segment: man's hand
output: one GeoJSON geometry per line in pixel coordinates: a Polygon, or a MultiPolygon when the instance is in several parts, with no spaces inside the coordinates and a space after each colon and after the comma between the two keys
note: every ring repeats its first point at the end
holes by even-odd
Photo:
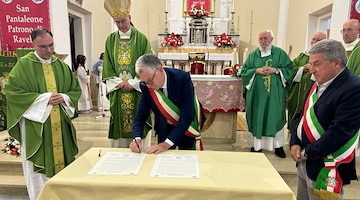
{"type": "Polygon", "coordinates": [[[61,94],[57,93],[53,93],[50,98],[48,104],[55,105],[56,105],[60,104],[64,102],[63,96],[61,94]]]}
{"type": "Polygon", "coordinates": [[[147,154],[158,154],[169,149],[171,146],[167,143],[165,142],[161,142],[163,143],[156,144],[149,147],[146,151],[147,154]]]}
{"type": "Polygon", "coordinates": [[[127,82],[129,81],[123,81],[117,86],[120,90],[121,89],[125,91],[130,91],[134,88],[127,82]]]}
{"type": "Polygon", "coordinates": [[[299,162],[302,161],[307,160],[307,157],[306,157],[302,155],[301,154],[301,150],[302,150],[300,145],[292,145],[290,149],[290,153],[291,157],[295,162],[299,162]]]}
{"type": "Polygon", "coordinates": [[[307,63],[309,64],[307,64],[303,66],[304,68],[303,67],[304,72],[309,72],[309,71],[311,64],[307,63]]]}
{"type": "Polygon", "coordinates": [[[265,65],[264,67],[256,69],[255,73],[257,74],[266,75],[265,65]]]}
{"type": "Polygon", "coordinates": [[[132,152],[141,153],[142,151],[142,145],[141,140],[137,139],[139,140],[133,140],[129,145],[130,148],[132,152]]]}

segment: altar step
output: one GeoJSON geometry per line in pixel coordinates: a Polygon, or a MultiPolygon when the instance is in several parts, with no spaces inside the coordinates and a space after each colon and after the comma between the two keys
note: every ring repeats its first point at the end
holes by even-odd
{"type": "MultiPolygon", "coordinates": [[[[13,155],[9,155],[1,151],[0,152],[0,200],[29,200],[28,196],[25,179],[23,175],[22,165],[20,156],[18,157],[13,155]]],[[[0,131],[0,149],[4,148],[4,139],[9,137],[7,131],[0,131]]]]}
{"type": "MultiPolygon", "coordinates": [[[[23,175],[22,166],[20,157],[18,161],[14,161],[13,158],[11,161],[5,160],[0,160],[0,200],[4,199],[28,199],[28,195],[26,185],[25,179],[23,175]]],[[[5,156],[0,156],[0,157],[4,157],[5,156]]]]}

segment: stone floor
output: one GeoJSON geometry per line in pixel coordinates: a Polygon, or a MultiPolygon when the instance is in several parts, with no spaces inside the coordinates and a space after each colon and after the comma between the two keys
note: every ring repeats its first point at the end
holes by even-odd
{"type": "MultiPolygon", "coordinates": [[[[104,116],[99,112],[93,112],[89,114],[81,114],[78,118],[73,121],[76,127],[78,139],[79,151],[79,156],[92,147],[110,147],[110,144],[107,135],[109,120],[108,112],[104,116]]],[[[244,151],[249,152],[249,147],[246,141],[246,136],[243,131],[237,131],[236,135],[236,139],[216,139],[203,137],[204,148],[208,151],[237,151],[241,152],[244,151]]],[[[274,152],[264,151],[263,152],[291,189],[296,193],[296,171],[295,164],[289,156],[288,144],[286,141],[285,149],[287,156],[285,159],[279,158],[275,156],[274,152]]],[[[345,194],[344,199],[349,200],[360,200],[360,181],[354,182],[350,185],[345,187],[345,194]]],[[[0,195],[0,200],[28,200],[28,198],[23,196],[13,196],[15,195],[8,196],[0,195]]],[[[4,160],[8,160],[16,162],[20,162],[20,157],[11,156],[1,153],[0,154],[0,161],[4,160]]],[[[0,139],[1,141],[8,136],[6,131],[2,131],[0,134],[0,139]]],[[[357,163],[358,175],[360,171],[360,163],[358,158],[357,163]]],[[[23,179],[18,182],[24,183],[23,179]]],[[[3,181],[0,175],[0,182],[3,181]]],[[[4,144],[0,144],[2,148],[4,144]]]]}

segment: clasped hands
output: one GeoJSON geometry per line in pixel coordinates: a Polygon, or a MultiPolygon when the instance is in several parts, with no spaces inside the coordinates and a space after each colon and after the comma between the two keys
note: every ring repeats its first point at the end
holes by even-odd
{"type": "MultiPolygon", "coordinates": [[[[169,149],[171,146],[169,144],[165,142],[160,142],[162,143],[156,144],[151,146],[145,150],[145,153],[150,154],[158,154],[169,149]]],[[[130,148],[132,152],[141,153],[143,149],[142,148],[142,144],[141,140],[137,139],[138,140],[134,140],[130,143],[129,148],[130,148]]]]}
{"type": "Polygon", "coordinates": [[[52,93],[52,95],[50,97],[48,104],[50,104],[54,106],[60,104],[64,102],[64,100],[63,96],[59,93],[52,93]]]}
{"type": "Polygon", "coordinates": [[[265,75],[269,75],[277,72],[278,70],[275,68],[268,66],[263,66],[263,67],[256,69],[255,73],[265,75]]]}
{"type": "Polygon", "coordinates": [[[117,88],[121,89],[125,91],[130,91],[134,88],[127,82],[129,81],[124,81],[126,80],[123,81],[117,85],[117,88]]]}

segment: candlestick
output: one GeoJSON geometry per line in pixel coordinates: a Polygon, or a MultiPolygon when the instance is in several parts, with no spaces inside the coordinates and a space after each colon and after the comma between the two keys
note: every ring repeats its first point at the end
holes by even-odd
{"type": "Polygon", "coordinates": [[[167,16],[168,12],[166,10],[165,12],[165,27],[164,32],[165,34],[169,34],[168,27],[168,21],[167,16]]]}
{"type": "Polygon", "coordinates": [[[186,12],[184,12],[184,25],[183,34],[187,35],[188,31],[187,33],[187,23],[186,16],[186,12]]]}
{"type": "Polygon", "coordinates": [[[231,12],[231,19],[230,23],[231,21],[230,34],[235,34],[234,27],[234,16],[235,12],[231,12]]]}
{"type": "Polygon", "coordinates": [[[214,33],[213,24],[214,12],[211,12],[211,21],[209,33],[210,35],[214,33]]]}

